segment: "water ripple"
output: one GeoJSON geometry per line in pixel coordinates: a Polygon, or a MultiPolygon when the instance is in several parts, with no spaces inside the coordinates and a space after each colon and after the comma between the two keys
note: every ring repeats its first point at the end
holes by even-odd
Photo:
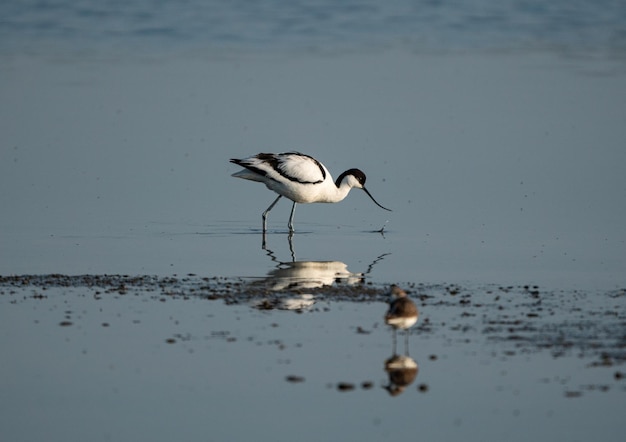
{"type": "Polygon", "coordinates": [[[558,0],[550,2],[527,0],[486,0],[474,2],[426,0],[419,1],[401,0],[389,2],[361,1],[294,1],[276,0],[264,2],[187,0],[179,1],[140,0],[131,3],[93,0],[45,2],[12,0],[0,3],[0,50],[10,53],[33,50],[41,46],[104,47],[130,44],[147,50],[166,47],[205,48],[284,49],[388,46],[404,45],[427,50],[468,49],[476,48],[505,49],[556,47],[572,50],[601,50],[621,53],[626,47],[626,3],[612,0],[576,1],[558,0]]]}

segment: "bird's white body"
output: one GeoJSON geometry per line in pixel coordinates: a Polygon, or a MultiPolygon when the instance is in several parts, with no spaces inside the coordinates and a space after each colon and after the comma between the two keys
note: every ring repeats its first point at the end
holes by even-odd
{"type": "Polygon", "coordinates": [[[267,214],[279,200],[283,196],[294,202],[289,222],[289,230],[293,231],[293,217],[296,203],[336,203],[343,200],[352,188],[363,189],[374,202],[385,210],[389,210],[379,205],[364,187],[366,177],[359,169],[351,169],[342,173],[337,180],[333,181],[331,174],[323,164],[311,156],[296,152],[274,154],[270,153],[262,153],[242,159],[230,159],[232,163],[242,166],[242,170],[233,174],[233,177],[264,183],[267,188],[280,195],[263,214],[263,227],[265,232],[267,214]]]}
{"type": "Polygon", "coordinates": [[[338,187],[334,182],[330,173],[325,166],[310,156],[297,153],[271,155],[272,157],[255,156],[244,159],[239,164],[246,168],[231,176],[264,183],[267,188],[297,203],[335,203],[344,199],[352,187],[361,187],[352,175],[346,177],[338,187]]]}
{"type": "Polygon", "coordinates": [[[408,329],[414,325],[417,321],[418,317],[417,316],[405,317],[397,316],[393,317],[394,316],[386,318],[386,323],[391,326],[395,328],[404,330],[408,329]]]}

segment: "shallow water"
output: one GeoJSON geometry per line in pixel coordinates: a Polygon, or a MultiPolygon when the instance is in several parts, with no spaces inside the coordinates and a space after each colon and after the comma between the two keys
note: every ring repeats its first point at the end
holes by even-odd
{"type": "MultiPolygon", "coordinates": [[[[366,172],[368,189],[391,213],[379,209],[358,189],[337,205],[298,205],[293,245],[297,259],[340,261],[361,272],[380,255],[386,255],[370,274],[379,281],[474,282],[547,285],[553,288],[617,288],[624,283],[626,231],[624,227],[626,182],[623,176],[626,102],[625,74],[614,71],[612,62],[563,60],[550,55],[499,55],[433,56],[392,51],[379,54],[356,54],[339,57],[245,57],[233,60],[185,58],[168,58],[149,62],[57,61],[28,57],[10,58],[2,67],[2,159],[0,166],[1,247],[0,274],[43,273],[202,274],[226,276],[261,276],[275,265],[261,248],[260,214],[275,197],[264,186],[229,177],[238,169],[227,160],[264,151],[302,150],[322,160],[334,176],[355,166],[366,172]]],[[[285,231],[290,205],[282,200],[270,214],[268,246],[280,261],[292,260],[285,231]]]]}
{"type": "MultiPolygon", "coordinates": [[[[4,2],[0,32],[0,345],[4,354],[0,370],[0,434],[13,440],[228,439],[295,440],[408,438],[486,440],[621,440],[623,434],[625,254],[626,75],[623,53],[623,9],[615,3],[552,2],[550,9],[516,2],[485,2],[469,7],[432,2],[409,12],[403,1],[384,6],[345,2],[318,6],[251,10],[251,4],[229,3],[222,8],[161,10],[148,2],[134,2],[132,11],[118,10],[115,4],[88,1],[52,7],[24,2],[4,2]],[[337,205],[298,205],[293,239],[286,233],[290,204],[282,200],[271,213],[264,248],[260,214],[275,197],[263,186],[229,177],[237,169],[228,158],[296,149],[313,155],[335,175],[355,166],[367,173],[367,188],[391,213],[379,209],[358,189],[337,205]],[[400,394],[392,397],[386,362],[394,353],[392,332],[383,324],[387,286],[395,282],[410,290],[422,313],[409,338],[409,354],[420,370],[400,394]],[[216,26],[203,26],[210,15],[216,26]]],[[[399,336],[395,353],[403,354],[404,337],[399,336]]]]}
{"type": "Polygon", "coordinates": [[[122,440],[141,438],[165,441],[177,436],[215,440],[249,438],[280,440],[334,438],[376,440],[385,437],[444,439],[463,437],[469,440],[543,440],[600,437],[604,440],[620,440],[623,433],[624,362],[623,335],[625,293],[546,292],[532,288],[421,286],[410,289],[420,308],[420,319],[410,336],[407,351],[400,335],[394,352],[392,331],[384,325],[383,291],[372,287],[348,288],[349,281],[313,293],[314,304],[297,311],[279,310],[285,295],[297,298],[303,290],[293,288],[273,295],[257,281],[218,280],[192,276],[178,279],[54,276],[4,279],[0,282],[0,340],[6,359],[0,370],[4,406],[0,417],[4,434],[17,441],[44,438],[56,440],[122,440]],[[388,361],[396,353],[418,366],[415,374],[393,375],[388,361]],[[596,306],[600,297],[605,307],[596,306]]]}

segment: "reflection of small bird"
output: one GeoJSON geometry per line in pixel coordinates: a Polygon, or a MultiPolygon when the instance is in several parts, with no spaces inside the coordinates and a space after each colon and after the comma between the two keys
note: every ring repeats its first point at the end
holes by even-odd
{"type": "Polygon", "coordinates": [[[399,395],[408,386],[414,381],[418,373],[418,365],[411,357],[395,355],[385,361],[385,371],[387,371],[389,378],[389,385],[384,388],[393,396],[399,395]]]}
{"type": "Polygon", "coordinates": [[[263,212],[263,231],[266,231],[266,221],[267,215],[283,195],[294,203],[293,204],[288,224],[289,232],[293,231],[293,221],[296,203],[335,203],[343,200],[352,188],[363,189],[370,198],[381,208],[388,210],[377,202],[364,186],[366,179],[365,174],[358,169],[350,169],[342,173],[335,182],[324,165],[312,157],[298,152],[279,153],[262,153],[243,159],[233,159],[229,161],[245,168],[231,176],[264,183],[271,190],[279,194],[272,204],[263,212]]]}
{"type": "Polygon", "coordinates": [[[405,330],[405,353],[408,353],[408,329],[414,325],[417,321],[419,316],[419,312],[413,301],[408,297],[406,292],[396,285],[392,285],[390,294],[392,298],[387,312],[385,316],[385,323],[393,327],[394,331],[393,339],[394,351],[394,356],[396,351],[396,335],[397,329],[405,330]]]}

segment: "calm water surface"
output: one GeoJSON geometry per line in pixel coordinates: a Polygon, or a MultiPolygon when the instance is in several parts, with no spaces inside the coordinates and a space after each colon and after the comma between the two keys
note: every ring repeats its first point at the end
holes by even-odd
{"type": "MultiPolygon", "coordinates": [[[[229,177],[238,169],[227,160],[264,151],[302,150],[322,160],[334,176],[353,166],[366,171],[370,191],[391,213],[378,209],[362,191],[354,190],[343,203],[331,205],[300,205],[296,214],[295,258],[340,261],[360,271],[379,256],[387,255],[371,274],[379,281],[536,283],[556,288],[618,288],[624,281],[626,182],[622,176],[626,79],[606,62],[563,61],[547,55],[473,55],[442,57],[395,52],[341,56],[248,58],[233,60],[170,58],[149,62],[50,61],[29,57],[12,58],[3,69],[1,187],[3,256],[0,265],[2,274],[43,273],[95,273],[184,274],[189,272],[225,276],[262,276],[275,265],[261,248],[260,215],[274,197],[264,186],[229,177]]],[[[285,233],[290,205],[282,200],[270,215],[268,245],[279,261],[293,260],[285,233]]]]}
{"type": "Polygon", "coordinates": [[[171,296],[178,288],[165,284],[164,291],[129,287],[123,292],[105,287],[10,287],[0,286],[0,341],[8,361],[0,366],[3,434],[17,441],[45,438],[56,440],[117,440],[140,439],[167,440],[182,434],[191,439],[216,440],[254,436],[263,440],[319,440],[342,435],[343,439],[378,440],[392,436],[408,438],[418,435],[436,440],[463,437],[470,440],[551,440],[557,436],[570,440],[600,436],[603,440],[620,441],[624,428],[622,415],[624,388],[622,368],[605,364],[597,345],[617,354],[599,327],[589,327],[579,308],[612,324],[606,331],[619,333],[625,295],[601,298],[622,313],[612,318],[609,308],[599,309],[587,294],[541,292],[542,309],[522,291],[462,290],[454,296],[441,287],[423,287],[414,292],[433,296],[419,301],[422,321],[410,336],[408,353],[400,340],[397,351],[417,366],[417,372],[401,381],[387,364],[394,353],[392,332],[382,324],[385,303],[321,300],[302,313],[278,310],[255,310],[247,303],[228,305],[187,292],[186,296],[171,296]],[[508,331],[486,332],[487,324],[517,328],[518,339],[507,338],[508,331]],[[549,335],[554,328],[566,333],[569,344],[549,335]],[[455,301],[470,294],[472,303],[463,308],[455,301]],[[555,317],[545,314],[558,305],[555,317]],[[532,320],[525,317],[530,311],[538,313],[532,320]],[[519,328],[511,318],[523,318],[519,328]],[[499,305],[502,309],[486,307],[483,303],[499,305]],[[395,382],[397,395],[388,393],[395,382]]]}
{"type": "Polygon", "coordinates": [[[110,440],[233,439],[292,440],[405,438],[491,440],[622,440],[624,304],[626,266],[626,148],[625,9],[621,2],[444,2],[207,2],[131,2],[7,2],[0,7],[0,275],[151,275],[201,278],[226,277],[222,285],[253,282],[277,289],[287,298],[308,293],[287,288],[291,283],[332,284],[337,291],[381,290],[391,282],[409,286],[423,313],[410,338],[410,356],[420,366],[417,377],[400,396],[390,397],[385,362],[393,353],[391,332],[382,324],[383,297],[355,303],[324,298],[302,314],[281,310],[259,311],[246,301],[233,306],[166,282],[152,291],[71,284],[67,287],[5,284],[0,287],[0,344],[7,362],[0,365],[0,440],[110,440]],[[367,173],[367,188],[392,213],[384,212],[356,189],[339,205],[299,205],[292,242],[285,233],[291,205],[282,200],[270,215],[266,249],[262,248],[261,213],[275,197],[261,185],[229,177],[238,169],[227,160],[260,152],[297,150],[316,156],[335,176],[355,166],[367,173]],[[352,392],[337,391],[340,381],[354,385],[352,392]]]}
{"type": "Polygon", "coordinates": [[[439,51],[493,48],[497,49],[556,48],[570,52],[589,51],[611,54],[623,52],[626,45],[626,6],[619,0],[552,1],[548,4],[538,0],[481,0],[470,3],[454,0],[445,2],[400,0],[381,2],[372,0],[312,1],[295,1],[275,0],[263,2],[227,1],[169,1],[140,0],[127,3],[88,0],[76,1],[60,0],[53,2],[6,0],[0,6],[0,14],[3,18],[0,28],[0,51],[38,52],[59,46],[89,52],[96,50],[164,51],[186,49],[252,49],[264,51],[280,49],[335,50],[339,48],[404,46],[439,51]]]}

